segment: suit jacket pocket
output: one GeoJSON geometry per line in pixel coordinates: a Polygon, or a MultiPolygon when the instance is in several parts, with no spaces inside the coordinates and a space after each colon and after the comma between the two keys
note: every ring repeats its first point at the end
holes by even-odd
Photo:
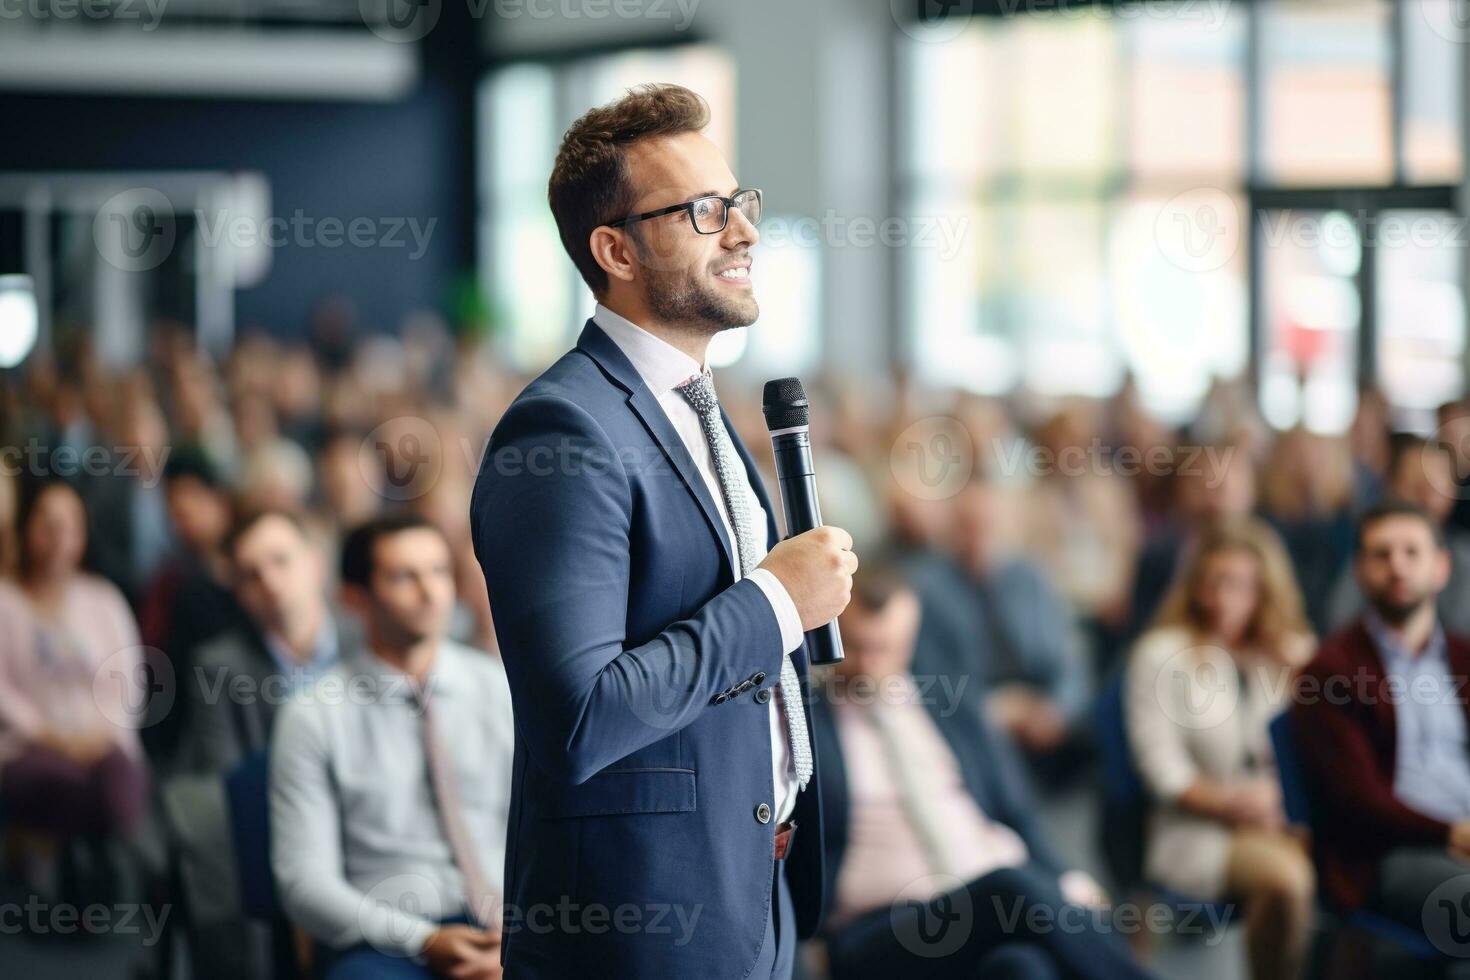
{"type": "Polygon", "coordinates": [[[607,770],[597,773],[582,784],[566,787],[548,811],[550,818],[563,818],[631,814],[689,812],[696,809],[696,774],[694,769],[674,768],[630,768],[607,770]]]}

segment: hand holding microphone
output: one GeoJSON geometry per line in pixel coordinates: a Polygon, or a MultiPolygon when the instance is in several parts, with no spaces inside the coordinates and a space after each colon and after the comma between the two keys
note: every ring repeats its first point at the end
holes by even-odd
{"type": "Polygon", "coordinates": [[[769,570],[779,579],[796,605],[804,631],[811,631],[832,621],[847,607],[850,597],[853,572],[858,566],[857,556],[851,551],[852,539],[846,531],[832,526],[822,526],[780,541],[758,566],[769,570]]]}
{"type": "Polygon", "coordinates": [[[767,382],[763,395],[763,412],[770,432],[788,537],[773,549],[762,564],[780,579],[795,603],[805,629],[808,661],[814,665],[831,665],[843,660],[841,639],[835,620],[850,600],[852,576],[858,565],[850,534],[841,529],[822,525],[816,490],[809,431],[809,405],[799,378],[786,378],[767,382]]]}

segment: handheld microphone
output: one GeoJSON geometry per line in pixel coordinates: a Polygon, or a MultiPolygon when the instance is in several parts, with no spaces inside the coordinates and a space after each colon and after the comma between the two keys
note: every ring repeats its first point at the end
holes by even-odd
{"type": "MultiPolygon", "coordinates": [[[[801,381],[794,377],[769,381],[764,385],[762,409],[770,432],[775,459],[775,467],[783,506],[787,538],[822,525],[815,482],[809,431],[809,405],[801,381]]],[[[844,657],[837,621],[833,621],[805,633],[808,659],[812,665],[831,665],[842,661],[844,657]]]]}

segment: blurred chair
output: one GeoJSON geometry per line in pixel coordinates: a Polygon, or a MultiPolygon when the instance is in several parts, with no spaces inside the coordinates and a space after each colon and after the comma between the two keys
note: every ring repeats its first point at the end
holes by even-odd
{"type": "MultiPolygon", "coordinates": [[[[1284,712],[1271,721],[1269,730],[1282,790],[1283,803],[1288,821],[1311,832],[1314,825],[1310,797],[1304,778],[1291,727],[1290,712],[1284,712]]],[[[1398,922],[1365,909],[1349,911],[1327,908],[1326,913],[1342,928],[1362,934],[1368,938],[1386,941],[1397,951],[1423,961],[1441,960],[1447,958],[1422,933],[1398,922]]]]}
{"type": "Polygon", "coordinates": [[[268,776],[268,755],[264,752],[256,752],[249,756],[226,777],[225,787],[230,820],[231,835],[237,860],[241,907],[250,917],[270,921],[280,914],[270,863],[268,776]]]}
{"type": "Polygon", "coordinates": [[[1232,925],[1237,921],[1238,903],[1227,901],[1213,901],[1175,891],[1144,879],[1143,868],[1149,802],[1143,781],[1135,766],[1127,733],[1124,698],[1124,671],[1120,669],[1099,693],[1094,712],[1098,752],[1102,767],[1103,809],[1100,831],[1102,836],[1101,847],[1117,887],[1125,892],[1142,889],[1179,914],[1184,909],[1208,909],[1213,920],[1232,925]]]}
{"type": "Polygon", "coordinates": [[[281,909],[271,868],[270,839],[268,751],[257,751],[246,757],[225,779],[225,792],[229,815],[230,833],[235,854],[241,907],[247,915],[270,925],[274,976],[279,979],[310,976],[313,957],[310,941],[286,919],[281,909]]]}

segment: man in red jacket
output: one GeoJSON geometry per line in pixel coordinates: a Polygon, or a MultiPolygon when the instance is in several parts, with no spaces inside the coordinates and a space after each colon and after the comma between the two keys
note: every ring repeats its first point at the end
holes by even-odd
{"type": "Polygon", "coordinates": [[[1315,814],[1314,843],[1327,903],[1342,910],[1366,906],[1425,932],[1445,952],[1470,952],[1470,755],[1466,752],[1470,718],[1465,689],[1470,673],[1470,641],[1446,634],[1436,615],[1436,599],[1449,577],[1449,559],[1436,525],[1424,511],[1408,503],[1388,502],[1367,511],[1359,525],[1355,571],[1368,607],[1359,619],[1326,641],[1299,680],[1292,721],[1315,814]]]}

